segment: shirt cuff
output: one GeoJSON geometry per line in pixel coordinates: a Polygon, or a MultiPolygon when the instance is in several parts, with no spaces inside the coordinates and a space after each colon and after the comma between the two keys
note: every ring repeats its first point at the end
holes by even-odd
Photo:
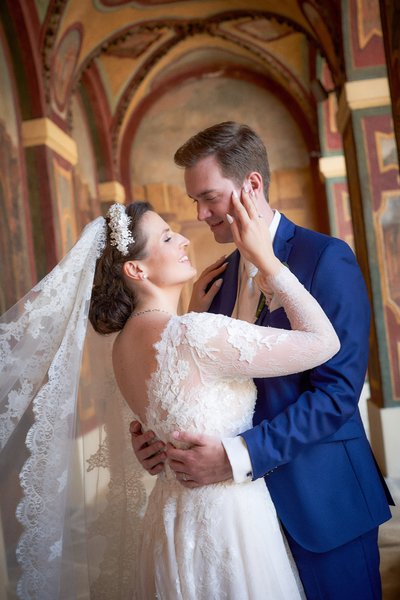
{"type": "Polygon", "coordinates": [[[253,475],[251,461],[245,440],[240,435],[233,438],[224,438],[221,440],[227,454],[232,470],[234,483],[244,483],[252,480],[253,475]]]}

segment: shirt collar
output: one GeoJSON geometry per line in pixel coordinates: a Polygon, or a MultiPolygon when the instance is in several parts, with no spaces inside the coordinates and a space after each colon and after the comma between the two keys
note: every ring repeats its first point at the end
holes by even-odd
{"type": "MultiPolygon", "coordinates": [[[[278,210],[274,209],[274,215],[272,220],[269,226],[269,230],[271,237],[273,243],[281,218],[281,214],[278,210]]],[[[241,255],[241,266],[246,272],[248,277],[254,277],[258,271],[257,267],[250,262],[245,259],[241,255]]]]}

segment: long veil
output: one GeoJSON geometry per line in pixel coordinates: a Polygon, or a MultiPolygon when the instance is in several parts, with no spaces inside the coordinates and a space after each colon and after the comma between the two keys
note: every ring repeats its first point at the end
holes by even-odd
{"type": "Polygon", "coordinates": [[[133,455],[128,428],[132,415],[119,393],[112,373],[111,350],[114,336],[99,336],[88,324],[88,311],[96,261],[104,246],[106,238],[106,221],[101,216],[87,226],[76,244],[59,264],[21,300],[0,318],[0,510],[0,597],[39,600],[73,599],[82,598],[123,600],[134,597],[135,565],[141,517],[145,509],[147,494],[151,486],[133,455]]]}

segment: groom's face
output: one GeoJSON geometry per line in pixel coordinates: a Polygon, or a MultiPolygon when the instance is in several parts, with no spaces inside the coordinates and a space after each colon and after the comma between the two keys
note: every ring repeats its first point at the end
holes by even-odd
{"type": "Polygon", "coordinates": [[[232,211],[231,201],[233,190],[240,191],[232,180],[225,178],[222,174],[214,156],[210,156],[200,160],[193,166],[185,169],[185,182],[187,194],[191,197],[196,204],[197,210],[197,217],[199,221],[205,221],[210,228],[216,241],[220,243],[227,243],[233,241],[230,227],[226,219],[226,214],[232,211]]]}

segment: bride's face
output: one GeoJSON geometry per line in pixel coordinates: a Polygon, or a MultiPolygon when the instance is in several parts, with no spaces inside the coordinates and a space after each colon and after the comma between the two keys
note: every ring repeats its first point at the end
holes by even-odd
{"type": "Polygon", "coordinates": [[[192,279],[196,274],[196,269],[192,266],[187,254],[187,249],[189,245],[189,240],[180,234],[172,231],[167,223],[156,212],[150,211],[143,215],[142,220],[140,225],[142,230],[147,238],[147,243],[145,248],[147,257],[141,260],[142,267],[147,276],[148,280],[159,287],[164,287],[184,283],[192,279]]]}

